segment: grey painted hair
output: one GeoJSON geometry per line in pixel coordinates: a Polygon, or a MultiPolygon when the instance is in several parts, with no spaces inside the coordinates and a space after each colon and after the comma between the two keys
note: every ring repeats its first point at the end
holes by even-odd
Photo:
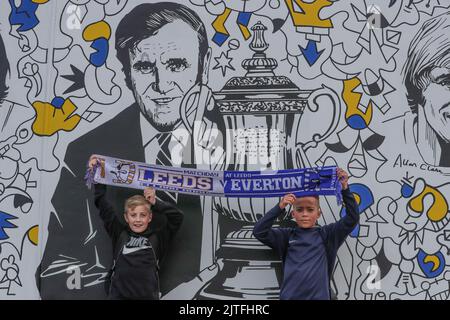
{"type": "Polygon", "coordinates": [[[9,64],[7,59],[5,47],[0,33],[0,103],[2,102],[5,97],[6,97],[8,88],[6,84],[6,79],[7,75],[9,72],[9,64]]]}
{"type": "Polygon", "coordinates": [[[429,84],[431,80],[430,73],[435,67],[445,67],[450,68],[450,12],[446,12],[425,22],[413,39],[409,48],[406,62],[403,69],[404,77],[404,82],[407,92],[408,103],[411,108],[412,112],[417,113],[417,109],[419,105],[424,105],[425,101],[423,92],[429,84]]]}

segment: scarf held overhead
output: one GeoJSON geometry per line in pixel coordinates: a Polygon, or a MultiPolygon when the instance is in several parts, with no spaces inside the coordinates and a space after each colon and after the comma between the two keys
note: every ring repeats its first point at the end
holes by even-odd
{"type": "Polygon", "coordinates": [[[104,156],[98,156],[100,164],[94,167],[93,171],[87,170],[85,180],[89,188],[94,183],[140,189],[147,187],[154,187],[155,189],[181,193],[223,197],[281,197],[288,193],[292,193],[299,197],[313,195],[336,195],[339,204],[341,201],[341,185],[338,179],[335,166],[329,166],[317,168],[311,168],[257,171],[214,171],[175,167],[168,167],[143,163],[104,156]]]}

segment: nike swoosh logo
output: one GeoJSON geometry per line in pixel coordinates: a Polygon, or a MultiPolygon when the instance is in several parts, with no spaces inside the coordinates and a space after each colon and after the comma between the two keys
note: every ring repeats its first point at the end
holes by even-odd
{"type": "Polygon", "coordinates": [[[135,247],[129,248],[125,246],[123,249],[122,254],[126,255],[131,253],[146,249],[150,249],[152,248],[151,246],[147,246],[135,247]]]}
{"type": "Polygon", "coordinates": [[[290,240],[289,243],[290,244],[296,243],[298,241],[296,240],[290,240]]]}

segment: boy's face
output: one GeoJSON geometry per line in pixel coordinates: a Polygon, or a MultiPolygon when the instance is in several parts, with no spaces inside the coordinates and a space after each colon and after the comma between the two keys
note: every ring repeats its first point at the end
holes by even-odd
{"type": "Polygon", "coordinates": [[[317,221],[320,216],[320,212],[318,200],[314,197],[300,197],[302,198],[297,198],[293,205],[293,209],[292,214],[293,217],[296,221],[298,226],[302,228],[311,228],[315,226],[317,221]]]}
{"type": "Polygon", "coordinates": [[[125,219],[130,228],[133,232],[140,233],[144,232],[147,228],[149,224],[152,219],[152,213],[149,212],[147,206],[143,205],[139,205],[132,209],[128,209],[124,216],[125,219]]]}

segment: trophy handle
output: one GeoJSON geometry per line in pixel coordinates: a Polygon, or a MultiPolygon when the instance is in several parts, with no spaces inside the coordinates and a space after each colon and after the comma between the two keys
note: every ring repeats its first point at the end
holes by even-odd
{"type": "MultiPolygon", "coordinates": [[[[328,98],[329,102],[325,107],[323,102],[321,108],[326,108],[332,112],[331,122],[324,133],[314,133],[310,141],[306,142],[299,142],[295,144],[295,162],[298,168],[311,167],[311,164],[309,160],[306,156],[306,152],[309,148],[313,148],[317,147],[318,143],[329,137],[336,129],[338,125],[341,112],[341,106],[339,97],[337,93],[329,87],[322,85],[322,87],[312,92],[308,98],[307,108],[312,112],[317,112],[320,106],[317,100],[320,97],[324,96],[328,98]]],[[[298,131],[302,127],[298,124],[297,128],[297,132],[295,136],[298,137],[298,131]]]]}
{"type": "Polygon", "coordinates": [[[211,101],[212,94],[212,90],[206,85],[200,84],[196,84],[185,94],[180,104],[180,116],[183,123],[190,135],[192,135],[194,126],[196,121],[202,121],[205,111],[205,110],[209,105],[211,101]],[[190,114],[194,112],[194,117],[190,117],[190,114]],[[192,119],[192,122],[189,120],[192,119]]]}
{"type": "Polygon", "coordinates": [[[314,91],[312,93],[308,99],[308,108],[313,112],[317,112],[319,108],[319,104],[317,103],[317,99],[321,96],[328,96],[331,103],[331,109],[333,113],[332,121],[326,131],[322,134],[314,134],[312,140],[302,145],[304,151],[307,151],[309,148],[313,147],[313,148],[317,147],[318,143],[324,140],[330,136],[336,129],[338,125],[339,121],[339,117],[341,113],[341,106],[339,97],[337,93],[329,87],[322,85],[322,88],[314,91]]]}
{"type": "Polygon", "coordinates": [[[209,73],[209,65],[212,53],[211,47],[209,46],[203,62],[203,70],[202,77],[201,81],[193,86],[184,96],[181,102],[180,107],[180,113],[181,119],[186,128],[191,136],[193,133],[193,129],[196,121],[202,120],[205,112],[206,107],[210,112],[212,107],[210,103],[212,95],[212,90],[208,87],[209,73]],[[194,111],[192,109],[195,105],[195,115],[192,124],[189,123],[189,114],[194,111]],[[188,105],[189,100],[190,102],[191,97],[194,98],[194,102],[189,106],[188,105]],[[195,102],[195,97],[197,99],[195,102]]]}

